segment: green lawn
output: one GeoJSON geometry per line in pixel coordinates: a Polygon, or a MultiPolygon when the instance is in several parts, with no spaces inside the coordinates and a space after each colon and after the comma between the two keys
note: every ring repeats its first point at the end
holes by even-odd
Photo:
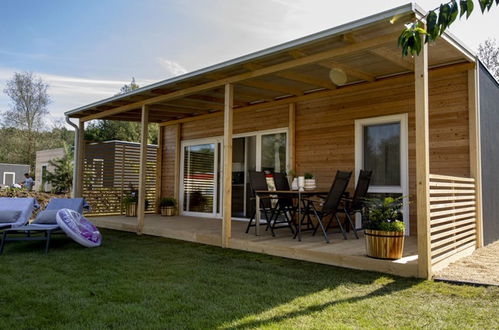
{"type": "Polygon", "coordinates": [[[95,329],[104,328],[298,328],[420,327],[441,328],[471,327],[484,329],[499,327],[499,288],[478,288],[402,278],[377,273],[356,271],[172,240],[105,230],[103,247],[88,250],[66,239],[55,240],[51,252],[45,257],[41,242],[8,242],[4,255],[0,257],[0,328],[12,329],[23,328],[95,329]]]}

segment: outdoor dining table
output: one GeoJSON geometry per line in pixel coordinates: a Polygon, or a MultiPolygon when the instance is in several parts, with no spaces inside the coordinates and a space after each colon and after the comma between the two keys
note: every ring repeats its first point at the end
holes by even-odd
{"type": "Polygon", "coordinates": [[[257,211],[255,213],[255,235],[258,236],[259,234],[260,218],[261,216],[259,211],[260,205],[260,196],[284,195],[288,197],[294,198],[298,200],[298,209],[297,213],[298,225],[298,240],[301,241],[301,227],[302,205],[302,201],[304,197],[308,198],[314,196],[327,195],[329,191],[325,190],[302,190],[304,191],[296,190],[256,190],[255,193],[255,206],[257,211]]]}

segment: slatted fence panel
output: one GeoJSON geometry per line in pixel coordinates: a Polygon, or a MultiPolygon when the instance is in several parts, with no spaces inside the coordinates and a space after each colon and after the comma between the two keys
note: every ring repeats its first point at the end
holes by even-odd
{"type": "Polygon", "coordinates": [[[474,178],[468,178],[430,174],[430,225],[431,247],[431,256],[432,266],[460,252],[476,245],[476,223],[475,182],[474,178]]]}
{"type": "MultiPolygon", "coordinates": [[[[91,213],[88,215],[116,215],[123,214],[124,210],[122,206],[123,197],[128,196],[134,191],[138,191],[139,179],[139,168],[140,148],[139,144],[112,142],[114,143],[106,143],[88,144],[85,149],[85,154],[83,188],[83,196],[91,206],[91,213]]],[[[152,213],[156,208],[156,168],[157,146],[149,145],[147,155],[146,188],[146,198],[148,205],[146,212],[152,213]]]]}

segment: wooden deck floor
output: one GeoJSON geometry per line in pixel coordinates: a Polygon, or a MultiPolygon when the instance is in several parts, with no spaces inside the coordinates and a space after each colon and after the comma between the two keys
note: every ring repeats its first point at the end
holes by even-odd
{"type": "MultiPolygon", "coordinates": [[[[394,261],[373,259],[365,256],[365,242],[363,236],[356,240],[351,232],[348,240],[344,240],[340,234],[330,235],[331,244],[327,244],[320,235],[312,236],[310,232],[303,233],[302,241],[294,240],[287,229],[282,229],[276,232],[276,238],[272,236],[262,228],[260,236],[255,236],[253,227],[249,234],[244,233],[247,222],[232,221],[232,238],[230,242],[230,248],[307,261],[349,268],[383,272],[408,277],[417,276],[417,241],[415,237],[407,237],[405,243],[404,258],[394,261]]],[[[144,234],[201,243],[210,245],[221,246],[221,220],[216,219],[180,216],[168,217],[162,217],[158,215],[147,215],[145,221],[144,234]]],[[[120,216],[91,217],[91,219],[98,227],[132,232],[136,231],[136,218],[120,216]]]]}

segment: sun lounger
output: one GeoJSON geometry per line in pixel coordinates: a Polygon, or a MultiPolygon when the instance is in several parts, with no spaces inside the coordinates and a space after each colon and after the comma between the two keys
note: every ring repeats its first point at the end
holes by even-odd
{"type": "Polygon", "coordinates": [[[22,226],[28,223],[30,217],[35,209],[40,208],[35,198],[18,198],[0,197],[0,212],[18,211],[21,214],[18,214],[16,219],[11,219],[14,221],[8,222],[0,222],[0,229],[6,229],[18,227],[22,226]]]}
{"type": "MultiPolygon", "coordinates": [[[[65,234],[54,220],[53,223],[35,223],[41,218],[40,213],[33,223],[22,226],[14,227],[3,232],[2,241],[0,245],[0,254],[2,254],[5,243],[9,241],[32,241],[37,240],[46,241],[45,248],[45,253],[48,253],[51,238],[53,234],[65,234]],[[8,237],[9,233],[17,235],[13,237],[8,237]],[[20,234],[23,236],[16,236],[20,234]]],[[[55,219],[55,212],[64,208],[71,209],[81,214],[82,214],[84,210],[88,210],[89,206],[83,198],[53,198],[42,212],[49,211],[56,211],[52,213],[55,219]]]]}

